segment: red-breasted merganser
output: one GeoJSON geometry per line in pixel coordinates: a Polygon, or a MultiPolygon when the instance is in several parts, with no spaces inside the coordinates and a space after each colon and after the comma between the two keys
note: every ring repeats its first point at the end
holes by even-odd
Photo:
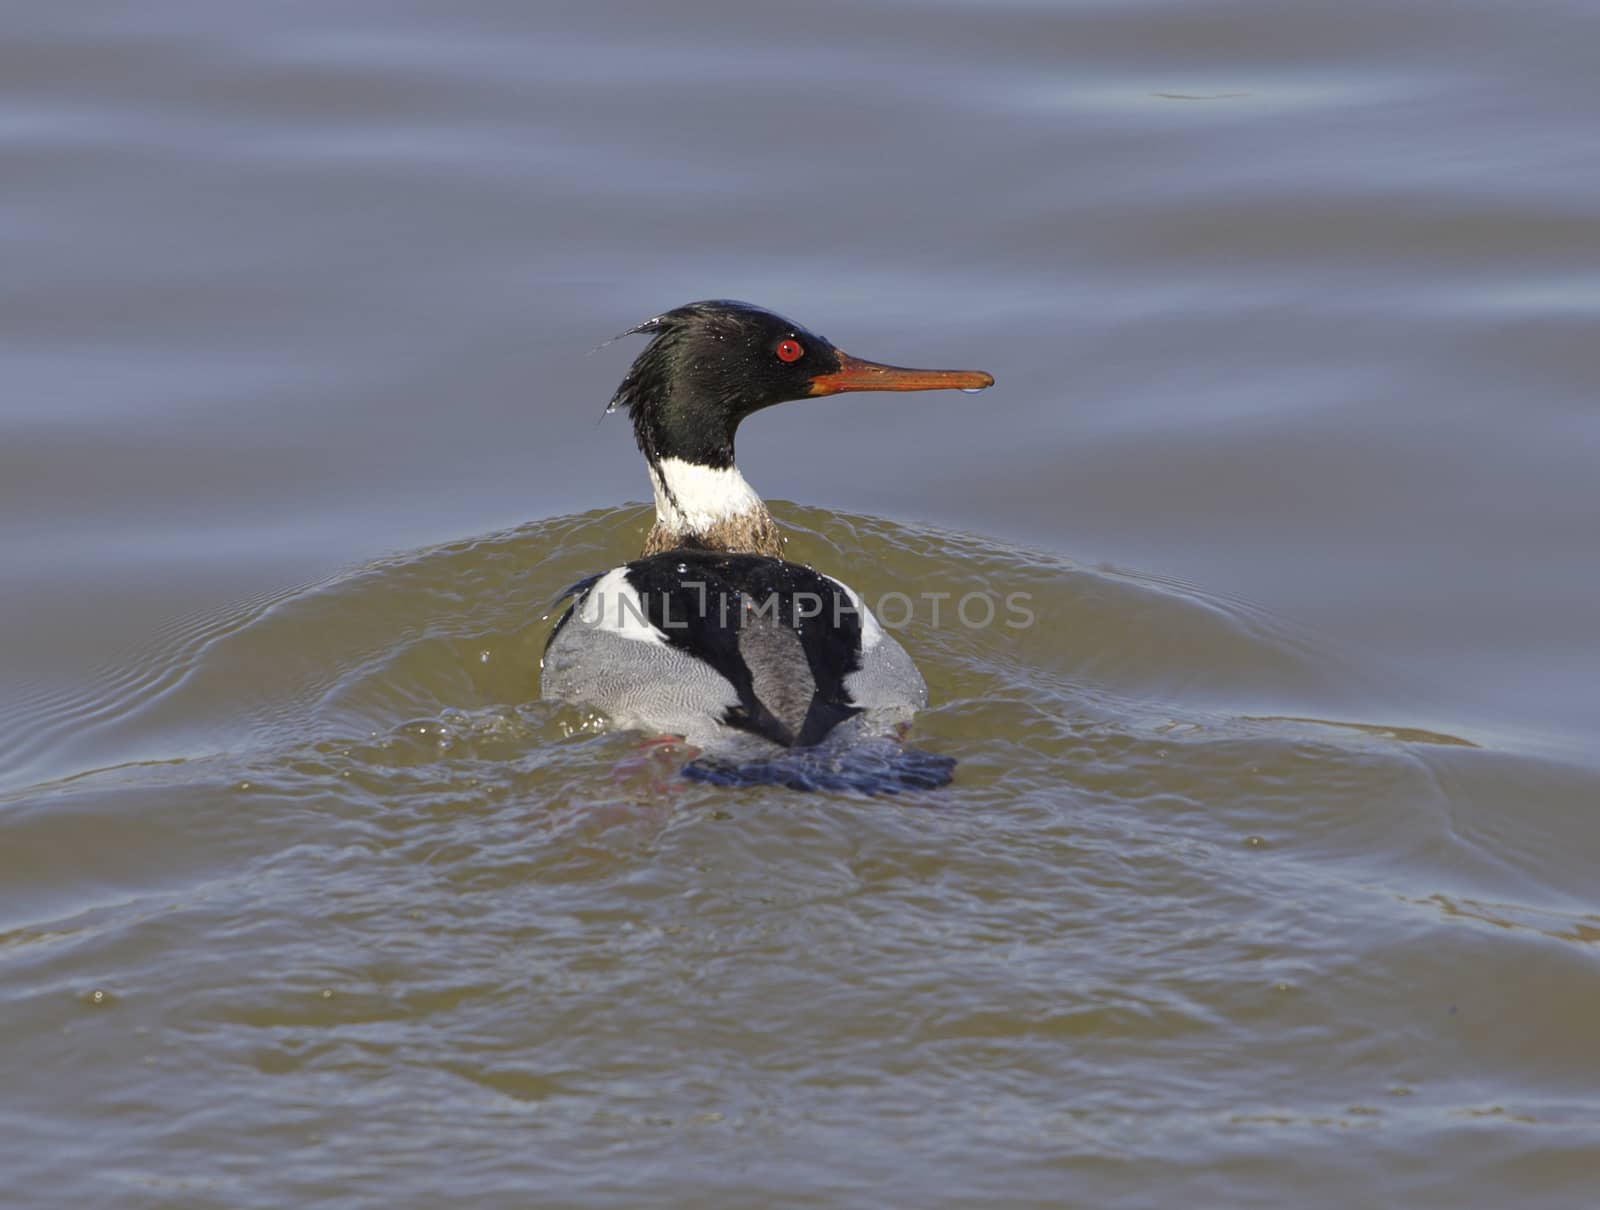
{"type": "MultiPolygon", "coordinates": [[[[625,332],[650,336],[606,410],[627,409],[654,489],[656,517],[640,559],[588,579],[569,591],[576,599],[551,632],[542,663],[542,696],[597,707],[620,726],[680,737],[712,756],[689,770],[711,780],[829,784],[828,777],[784,772],[783,754],[820,745],[832,752],[892,732],[928,702],[925,682],[902,646],[887,634],[856,592],[833,578],[783,558],[783,540],[769,511],[735,466],[734,436],[741,419],[775,403],[847,391],[978,390],[994,384],[984,372],[907,369],[854,359],[807,329],[762,308],[734,301],[702,301],[663,313],[625,332]],[[741,779],[736,768],[766,770],[741,779]]],[[[889,789],[948,781],[951,761],[931,757],[917,770],[877,780],[889,789]]]]}

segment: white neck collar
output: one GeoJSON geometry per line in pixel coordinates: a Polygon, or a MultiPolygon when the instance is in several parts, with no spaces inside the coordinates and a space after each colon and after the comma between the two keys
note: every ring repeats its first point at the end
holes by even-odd
{"type": "Polygon", "coordinates": [[[719,522],[764,511],[763,502],[736,467],[714,468],[670,457],[648,465],[654,492],[658,524],[664,529],[679,534],[703,533],[719,522]]]}

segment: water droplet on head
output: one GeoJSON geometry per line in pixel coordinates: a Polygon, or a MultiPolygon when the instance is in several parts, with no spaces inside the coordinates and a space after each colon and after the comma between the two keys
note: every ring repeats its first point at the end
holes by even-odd
{"type": "Polygon", "coordinates": [[[962,393],[969,394],[977,394],[989,388],[985,387],[967,387],[965,388],[959,388],[962,393]]]}

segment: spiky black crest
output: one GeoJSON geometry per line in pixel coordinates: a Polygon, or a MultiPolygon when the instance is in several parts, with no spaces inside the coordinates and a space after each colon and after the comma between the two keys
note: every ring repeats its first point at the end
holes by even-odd
{"type": "Polygon", "coordinates": [[[652,464],[669,457],[718,468],[734,465],[734,435],[740,421],[760,408],[810,395],[812,377],[839,369],[838,353],[828,341],[761,307],[730,300],[707,300],[682,306],[652,318],[623,334],[647,334],[651,341],[635,360],[607,409],[626,408],[632,420],[638,446],[652,464]],[[784,342],[797,342],[803,353],[793,361],[778,355],[784,342]]]}

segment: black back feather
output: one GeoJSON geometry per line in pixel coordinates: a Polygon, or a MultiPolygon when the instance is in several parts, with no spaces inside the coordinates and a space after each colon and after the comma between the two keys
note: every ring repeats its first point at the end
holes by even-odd
{"type": "Polygon", "coordinates": [[[808,567],[760,556],[680,549],[628,564],[625,576],[642,601],[647,619],[677,648],[707,663],[734,686],[740,701],[724,718],[726,725],[760,735],[788,748],[817,745],[837,724],[859,713],[844,685],[845,678],[860,668],[862,618],[848,594],[835,582],[808,567]],[[780,696],[804,681],[794,673],[806,673],[811,692],[798,702],[780,696]]]}

